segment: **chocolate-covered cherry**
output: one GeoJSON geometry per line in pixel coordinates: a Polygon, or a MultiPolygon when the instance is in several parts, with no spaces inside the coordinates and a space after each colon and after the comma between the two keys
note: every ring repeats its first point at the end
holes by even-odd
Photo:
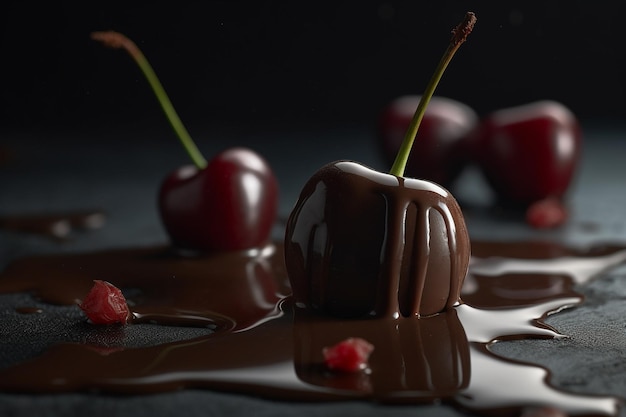
{"type": "Polygon", "coordinates": [[[495,192],[501,203],[526,207],[532,203],[547,198],[563,198],[574,177],[579,160],[582,141],[581,127],[573,113],[562,104],[554,101],[540,101],[516,107],[496,111],[484,118],[472,139],[472,151],[486,179],[495,192]]]}
{"type": "MultiPolygon", "coordinates": [[[[406,169],[406,175],[411,177],[429,180],[450,187],[468,161],[466,151],[464,147],[465,139],[469,133],[475,129],[479,121],[477,113],[470,107],[463,103],[449,98],[434,96],[425,111],[406,169]]],[[[381,113],[378,126],[378,138],[385,158],[392,163],[403,139],[404,134],[408,128],[421,98],[419,95],[408,95],[394,99],[381,113]]]]}
{"type": "Polygon", "coordinates": [[[471,31],[477,18],[469,11],[463,21],[454,29],[451,42],[424,93],[390,173],[378,172],[353,161],[339,161],[328,164],[315,173],[305,185],[286,225],[285,244],[286,265],[296,306],[332,315],[349,317],[378,316],[392,317],[433,315],[459,302],[460,289],[466,274],[470,256],[470,243],[463,215],[455,199],[446,189],[432,182],[402,177],[421,118],[442,73],[455,52],[471,31]]]}
{"type": "Polygon", "coordinates": [[[261,246],[268,242],[277,213],[278,203],[278,187],[276,177],[266,161],[252,150],[244,148],[233,148],[223,151],[207,163],[185,128],[151,66],[136,44],[119,32],[92,32],[92,38],[110,47],[125,49],[140,67],[154,92],[175,132],[195,165],[180,168],[166,177],[160,188],[158,199],[159,211],[164,226],[173,244],[180,248],[198,251],[225,250],[238,250],[261,246]]]}
{"type": "Polygon", "coordinates": [[[469,238],[461,210],[452,195],[439,185],[428,181],[400,177],[376,171],[351,161],[339,161],[327,165],[314,174],[304,187],[287,223],[285,247],[285,259],[296,305],[344,317],[379,316],[413,316],[432,315],[452,306],[459,301],[460,289],[468,267],[470,252],[469,238]]]}
{"type": "Polygon", "coordinates": [[[331,346],[327,346],[322,349],[322,353],[324,357],[324,363],[329,370],[343,372],[356,372],[365,370],[368,365],[368,360],[370,355],[374,349],[374,346],[364,339],[356,337],[350,337],[331,346]]]}

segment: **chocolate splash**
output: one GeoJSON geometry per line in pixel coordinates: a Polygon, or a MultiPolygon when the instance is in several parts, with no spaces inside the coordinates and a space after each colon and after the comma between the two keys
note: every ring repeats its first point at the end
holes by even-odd
{"type": "Polygon", "coordinates": [[[391,403],[429,403],[443,401],[470,410],[503,415],[520,412],[524,407],[539,403],[561,408],[565,413],[608,416],[617,414],[618,398],[572,394],[550,387],[545,368],[500,358],[488,350],[494,340],[535,337],[551,339],[560,335],[540,321],[549,313],[581,302],[581,297],[572,290],[574,283],[584,282],[609,267],[626,260],[626,247],[600,247],[578,252],[559,246],[528,243],[498,244],[474,242],[474,250],[480,257],[473,258],[461,297],[465,302],[433,317],[348,319],[324,318],[294,308],[280,245],[271,245],[261,250],[213,255],[201,258],[183,258],[164,248],[124,249],[82,254],[34,257],[13,262],[0,277],[0,293],[30,292],[39,299],[54,304],[73,304],[88,292],[93,279],[107,279],[126,291],[134,316],[132,327],[154,322],[171,326],[206,326],[208,334],[193,339],[136,348],[109,347],[91,343],[62,343],[50,346],[44,354],[0,371],[0,391],[41,393],[95,390],[117,393],[152,393],[191,387],[246,393],[277,399],[312,401],[363,399],[391,403]],[[321,348],[354,336],[365,338],[376,346],[370,360],[370,373],[335,374],[322,367],[321,348]]]}
{"type": "Polygon", "coordinates": [[[52,214],[8,215],[0,216],[0,229],[22,233],[35,234],[51,238],[57,240],[67,240],[73,232],[98,229],[102,227],[105,221],[105,214],[100,211],[90,211],[68,212],[52,214]]]}

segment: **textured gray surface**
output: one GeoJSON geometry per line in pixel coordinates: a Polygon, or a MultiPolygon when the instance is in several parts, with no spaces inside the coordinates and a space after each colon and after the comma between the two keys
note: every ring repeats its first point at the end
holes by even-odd
{"type": "MultiPolygon", "coordinates": [[[[168,129],[149,135],[139,131],[73,133],[66,135],[33,132],[3,134],[3,141],[14,156],[0,171],[0,215],[98,208],[107,211],[106,227],[96,231],[75,233],[68,242],[58,242],[39,237],[0,231],[0,267],[15,258],[31,254],[85,251],[116,247],[133,247],[167,242],[156,209],[156,194],[160,181],[170,171],[188,160],[168,129]]],[[[587,300],[576,308],[551,316],[547,322],[569,338],[556,340],[531,340],[497,343],[492,350],[500,355],[546,366],[551,370],[553,384],[573,392],[625,396],[626,390],[626,267],[619,267],[579,289],[587,300]]],[[[53,416],[87,414],[94,416],[135,415],[155,416],[177,414],[210,416],[215,415],[391,416],[416,415],[458,416],[459,412],[446,406],[388,407],[366,403],[305,404],[276,402],[228,394],[191,390],[152,396],[115,397],[87,394],[45,395],[37,396],[0,394],[0,416],[53,416]]],[[[625,179],[626,130],[588,127],[585,132],[586,144],[581,170],[570,195],[572,216],[568,226],[558,231],[536,232],[517,220],[499,218],[487,210],[473,210],[467,219],[472,237],[508,240],[545,238],[576,244],[584,244],[607,240],[626,242],[626,188],[625,179]]],[[[258,135],[192,130],[204,153],[209,156],[222,148],[236,144],[250,146],[264,154],[275,169],[281,188],[281,215],[287,215],[304,181],[321,165],[336,159],[354,159],[376,168],[385,169],[370,130],[345,128],[321,132],[277,132],[258,135]]],[[[106,336],[75,324],[73,309],[44,309],[44,314],[31,315],[32,323],[23,324],[24,315],[16,316],[14,306],[23,302],[21,296],[0,296],[0,368],[43,351],[48,344],[60,339],[82,340],[106,336]],[[16,325],[26,342],[19,344],[15,340],[16,325]]],[[[475,205],[489,199],[489,192],[474,171],[470,171],[461,179],[456,196],[475,205]]],[[[113,337],[111,342],[127,345],[159,343],[170,337],[182,338],[195,336],[193,330],[164,334],[156,330],[144,333],[127,332],[122,338],[113,337]]]]}

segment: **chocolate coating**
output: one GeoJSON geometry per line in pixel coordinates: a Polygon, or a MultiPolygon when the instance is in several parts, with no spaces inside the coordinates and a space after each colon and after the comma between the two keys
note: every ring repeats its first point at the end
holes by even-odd
{"type": "Polygon", "coordinates": [[[305,185],[287,223],[285,238],[285,260],[296,306],[342,317],[386,316],[391,317],[429,316],[440,312],[458,303],[462,284],[468,269],[470,254],[470,240],[461,210],[453,196],[445,189],[435,183],[385,174],[351,161],[338,161],[321,167],[305,185]]]}

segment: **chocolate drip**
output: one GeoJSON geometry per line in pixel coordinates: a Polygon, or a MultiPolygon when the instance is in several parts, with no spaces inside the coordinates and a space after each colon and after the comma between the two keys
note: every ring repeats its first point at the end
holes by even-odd
{"type": "Polygon", "coordinates": [[[459,258],[456,237],[456,228],[458,222],[445,204],[434,206],[424,206],[423,201],[412,201],[403,209],[404,219],[404,243],[405,249],[402,256],[402,270],[398,293],[399,305],[398,310],[404,316],[420,316],[422,311],[440,311],[453,306],[459,302],[459,296],[467,268],[467,263],[459,258]],[[449,289],[444,285],[449,282],[449,289]],[[438,266],[433,269],[433,264],[438,266]]]}

